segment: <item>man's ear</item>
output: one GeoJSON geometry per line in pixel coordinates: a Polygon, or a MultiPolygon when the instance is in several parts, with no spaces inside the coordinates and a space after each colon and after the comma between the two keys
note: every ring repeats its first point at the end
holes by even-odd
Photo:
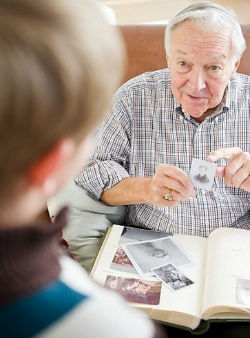
{"type": "Polygon", "coordinates": [[[27,174],[29,182],[34,186],[36,186],[40,189],[47,195],[51,195],[56,192],[57,188],[57,174],[63,165],[70,157],[75,148],[74,143],[72,139],[62,139],[49,150],[38,160],[30,167],[27,174]]]}

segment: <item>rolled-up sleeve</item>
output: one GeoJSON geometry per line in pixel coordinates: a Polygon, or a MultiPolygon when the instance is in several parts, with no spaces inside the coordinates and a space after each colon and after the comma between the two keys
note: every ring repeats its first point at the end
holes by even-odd
{"type": "Polygon", "coordinates": [[[123,85],[117,92],[112,103],[112,108],[110,112],[98,128],[95,134],[96,149],[92,157],[76,179],[76,183],[85,189],[97,200],[99,200],[102,192],[111,188],[125,178],[129,177],[128,166],[131,141],[130,143],[131,133],[131,118],[129,106],[130,106],[128,97],[125,89],[123,85]]]}

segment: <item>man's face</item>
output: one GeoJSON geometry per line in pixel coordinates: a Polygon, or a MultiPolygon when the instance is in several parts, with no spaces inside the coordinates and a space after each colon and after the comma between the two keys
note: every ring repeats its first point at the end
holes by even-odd
{"type": "Polygon", "coordinates": [[[199,168],[199,172],[201,175],[205,175],[207,170],[208,169],[204,166],[200,166],[199,168]]]}
{"type": "Polygon", "coordinates": [[[171,70],[172,84],[172,91],[176,100],[180,102],[184,111],[194,118],[201,122],[212,113],[214,108],[221,102],[226,87],[232,74],[236,69],[238,63],[232,62],[231,53],[231,39],[229,31],[220,29],[216,32],[212,32],[199,29],[190,21],[185,21],[175,28],[172,34],[170,55],[168,57],[168,66],[171,70]]]}

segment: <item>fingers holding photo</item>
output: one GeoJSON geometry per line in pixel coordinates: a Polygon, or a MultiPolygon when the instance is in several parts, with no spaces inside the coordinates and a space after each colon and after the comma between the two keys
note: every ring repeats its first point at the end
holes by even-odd
{"type": "Polygon", "coordinates": [[[180,169],[176,167],[165,164],[157,166],[156,172],[152,179],[150,190],[151,196],[154,204],[172,207],[177,205],[179,202],[187,200],[189,197],[193,197],[195,194],[192,183],[190,179],[186,173],[180,169]]]}
{"type": "Polygon", "coordinates": [[[221,148],[215,151],[210,153],[207,158],[208,161],[215,162],[221,159],[226,159],[229,161],[225,167],[218,167],[216,171],[216,175],[224,178],[226,185],[244,189],[249,192],[250,190],[250,154],[241,150],[240,148],[235,147],[233,148],[221,148]]]}
{"type": "Polygon", "coordinates": [[[233,147],[229,148],[220,148],[212,152],[207,156],[206,160],[209,161],[214,162],[219,161],[217,160],[224,158],[222,159],[227,159],[229,160],[238,154],[242,152],[242,151],[240,148],[236,147],[233,147]]]}

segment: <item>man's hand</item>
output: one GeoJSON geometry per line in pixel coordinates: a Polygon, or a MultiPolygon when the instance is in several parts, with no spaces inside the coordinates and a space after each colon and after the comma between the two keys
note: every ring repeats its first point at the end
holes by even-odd
{"type": "Polygon", "coordinates": [[[152,177],[129,177],[124,179],[109,189],[104,191],[101,196],[101,201],[109,205],[120,205],[143,204],[151,204],[160,206],[175,207],[180,201],[184,201],[191,197],[194,197],[196,194],[189,176],[179,168],[165,164],[162,164],[157,167],[155,175],[152,177]],[[172,200],[166,200],[165,196],[168,194],[172,197],[172,200]]]}
{"type": "Polygon", "coordinates": [[[193,185],[189,177],[185,172],[180,169],[176,167],[165,164],[157,166],[156,172],[152,179],[150,183],[149,189],[151,204],[172,207],[176,206],[179,202],[184,201],[191,197],[194,197],[196,193],[193,187],[193,185]],[[171,193],[173,200],[166,200],[165,197],[167,193],[171,193]]]}
{"type": "Polygon", "coordinates": [[[244,152],[239,148],[235,147],[236,148],[221,148],[209,154],[206,159],[208,161],[215,162],[222,158],[228,160],[228,164],[224,167],[217,167],[216,171],[216,175],[224,178],[226,185],[235,187],[243,189],[250,192],[250,153],[244,152]]]}

